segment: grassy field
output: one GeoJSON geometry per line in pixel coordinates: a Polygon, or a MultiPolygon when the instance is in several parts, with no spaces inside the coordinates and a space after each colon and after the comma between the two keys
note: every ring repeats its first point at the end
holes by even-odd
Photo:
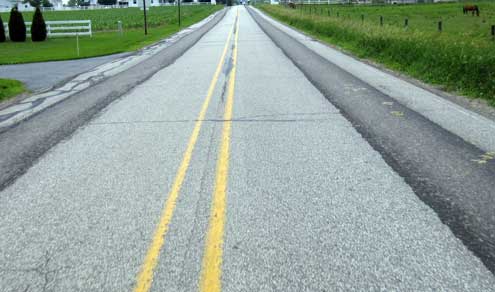
{"type": "Polygon", "coordinates": [[[334,44],[363,58],[368,58],[427,82],[442,85],[444,89],[475,97],[484,98],[495,106],[495,43],[490,34],[491,25],[495,25],[495,2],[489,1],[476,2],[481,11],[480,18],[462,14],[462,3],[374,6],[357,5],[353,6],[339,5],[330,5],[314,6],[304,5],[295,10],[279,5],[266,5],[259,7],[276,18],[329,43],[334,44]],[[442,32],[438,31],[438,21],[442,21],[442,32]],[[383,26],[380,25],[380,16],[383,16],[383,26]],[[408,27],[404,27],[406,17],[408,21],[408,27]]]}
{"type": "Polygon", "coordinates": [[[26,91],[26,90],[22,82],[16,80],[6,79],[0,79],[0,102],[14,96],[26,91]]]}
{"type": "MultiPolygon", "coordinates": [[[[0,64],[8,64],[70,59],[97,56],[132,51],[162,39],[178,31],[177,18],[177,11],[175,7],[154,7],[149,10],[148,16],[149,24],[148,36],[144,36],[143,23],[143,12],[136,8],[98,10],[66,11],[44,12],[44,20],[72,20],[91,19],[94,32],[93,37],[79,37],[80,56],[77,56],[76,37],[50,38],[46,42],[34,43],[29,40],[23,43],[6,42],[0,44],[0,64]],[[116,30],[118,20],[123,21],[124,32],[121,36],[116,30]]],[[[181,8],[182,22],[183,27],[188,26],[203,19],[212,13],[223,8],[223,6],[199,5],[195,6],[185,6],[181,8]]],[[[31,17],[29,13],[23,13],[26,22],[31,17]]],[[[7,19],[9,14],[1,16],[3,20],[7,19]]]]}
{"type": "MultiPolygon", "coordinates": [[[[42,13],[45,20],[92,20],[92,29],[95,31],[117,30],[117,21],[122,21],[123,29],[139,28],[143,28],[143,11],[138,8],[122,8],[118,9],[79,10],[69,11],[46,11],[42,13]]],[[[166,25],[177,25],[177,8],[172,6],[162,6],[160,7],[151,7],[147,12],[147,19],[149,27],[154,27],[166,25]]],[[[206,11],[209,15],[213,11],[217,11],[219,7],[208,5],[183,5],[181,8],[181,14],[184,20],[193,17],[204,14],[206,11]]],[[[22,12],[25,21],[31,21],[33,16],[33,12],[22,12]]],[[[8,22],[9,17],[9,13],[0,13],[3,21],[8,22]]]]}

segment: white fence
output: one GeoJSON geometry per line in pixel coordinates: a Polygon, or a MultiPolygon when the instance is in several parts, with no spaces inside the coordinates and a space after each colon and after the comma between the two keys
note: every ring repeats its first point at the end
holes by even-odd
{"type": "MultiPolygon", "coordinates": [[[[47,34],[48,37],[66,36],[77,36],[75,35],[84,36],[84,35],[92,37],[92,29],[91,20],[74,20],[70,21],[45,21],[46,24],[47,34]]],[[[31,22],[25,22],[26,28],[26,32],[27,36],[30,36],[31,22]]],[[[8,38],[8,24],[4,24],[5,33],[8,38]]]]}
{"type": "MultiPolygon", "coordinates": [[[[126,3],[128,4],[104,5],[76,6],[74,7],[65,6],[49,7],[40,7],[41,11],[63,11],[86,10],[91,10],[114,9],[120,9],[133,8],[138,7],[138,2],[142,2],[142,0],[137,0],[135,5],[132,0],[123,1],[120,3],[126,3]]],[[[161,3],[157,0],[152,2],[149,6],[153,7],[160,6],[176,6],[177,4],[176,0],[173,2],[163,2],[161,3]]],[[[181,5],[213,5],[216,3],[206,2],[181,2],[181,5]]],[[[0,7],[0,13],[5,12],[10,12],[13,7],[0,7]]],[[[35,8],[30,6],[19,12],[26,12],[24,11],[34,12],[35,8]]],[[[259,0],[258,3],[262,3],[262,0],[259,0]]],[[[325,1],[327,0],[320,0],[325,1]]]]}

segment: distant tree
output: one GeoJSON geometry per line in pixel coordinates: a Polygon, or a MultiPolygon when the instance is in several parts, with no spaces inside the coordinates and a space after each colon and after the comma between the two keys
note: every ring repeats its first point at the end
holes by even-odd
{"type": "Polygon", "coordinates": [[[84,6],[82,5],[84,2],[84,0],[69,0],[67,5],[71,7],[80,6],[84,6]]]}
{"type": "Polygon", "coordinates": [[[42,0],[42,4],[41,2],[42,7],[53,7],[53,4],[48,0],[42,0]]]}
{"type": "Polygon", "coordinates": [[[117,1],[115,0],[98,0],[98,4],[103,5],[115,5],[117,1]]]}
{"type": "Polygon", "coordinates": [[[226,5],[228,6],[232,6],[233,4],[233,0],[226,0],[226,5]]]}
{"type": "Polygon", "coordinates": [[[11,41],[18,42],[24,42],[26,39],[26,28],[22,14],[18,11],[17,7],[13,7],[11,11],[10,16],[8,27],[9,27],[9,36],[11,41]]]}
{"type": "Polygon", "coordinates": [[[3,21],[0,15],[0,43],[3,42],[5,42],[6,39],[5,34],[4,28],[3,21]]]}
{"type": "Polygon", "coordinates": [[[22,2],[24,3],[28,3],[33,7],[53,7],[53,4],[48,0],[26,0],[22,2]]]}
{"type": "Polygon", "coordinates": [[[39,7],[41,3],[41,0],[26,0],[22,2],[22,3],[26,4],[24,3],[28,3],[33,7],[39,7]]]}
{"type": "Polygon", "coordinates": [[[37,42],[44,41],[46,40],[47,34],[46,25],[39,7],[37,7],[35,13],[34,12],[31,28],[31,38],[33,42],[37,42]]]}

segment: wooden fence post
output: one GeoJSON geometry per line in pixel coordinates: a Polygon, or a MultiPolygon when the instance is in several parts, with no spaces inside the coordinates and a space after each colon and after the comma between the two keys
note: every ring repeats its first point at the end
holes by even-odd
{"type": "Polygon", "coordinates": [[[380,25],[383,26],[383,16],[380,16],[380,25]]]}
{"type": "Polygon", "coordinates": [[[441,32],[442,32],[442,21],[439,21],[438,24],[438,31],[441,32]]]}

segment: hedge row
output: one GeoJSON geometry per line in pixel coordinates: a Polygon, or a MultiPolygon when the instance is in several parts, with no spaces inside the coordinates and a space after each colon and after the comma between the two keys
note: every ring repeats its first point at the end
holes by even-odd
{"type": "MultiPolygon", "coordinates": [[[[24,42],[26,39],[26,28],[24,20],[22,15],[15,6],[11,11],[8,25],[9,31],[9,37],[11,41],[16,42],[24,42]]],[[[47,34],[46,25],[40,10],[38,6],[33,16],[31,28],[31,38],[33,42],[42,41],[46,40],[47,34]]],[[[6,38],[3,22],[0,15],[0,42],[5,42],[6,38]]]]}

